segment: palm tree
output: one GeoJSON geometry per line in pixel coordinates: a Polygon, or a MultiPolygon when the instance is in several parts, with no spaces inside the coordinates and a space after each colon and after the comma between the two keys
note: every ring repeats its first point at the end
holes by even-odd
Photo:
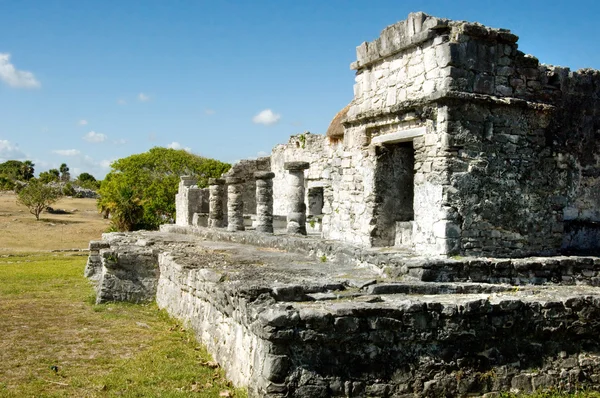
{"type": "Polygon", "coordinates": [[[70,179],[69,167],[65,164],[67,163],[62,163],[59,169],[60,173],[60,179],[61,181],[68,182],[70,179]]]}
{"type": "Polygon", "coordinates": [[[22,177],[25,181],[29,181],[30,179],[34,177],[34,166],[35,166],[33,162],[29,160],[26,160],[22,163],[20,172],[22,177]]]}

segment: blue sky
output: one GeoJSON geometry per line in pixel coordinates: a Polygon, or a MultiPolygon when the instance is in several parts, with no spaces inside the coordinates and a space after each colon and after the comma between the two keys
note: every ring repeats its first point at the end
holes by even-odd
{"type": "Polygon", "coordinates": [[[600,69],[600,34],[596,22],[600,13],[600,1],[483,1],[406,1],[302,0],[255,1],[53,0],[0,0],[0,163],[8,159],[33,160],[38,173],[66,162],[74,175],[85,171],[103,179],[110,161],[159,146],[186,148],[197,154],[229,162],[268,153],[273,146],[300,132],[324,133],[334,115],[352,99],[354,76],[348,65],[355,60],[355,49],[361,42],[375,39],[384,27],[406,18],[410,11],[423,11],[434,16],[480,22],[489,26],[508,28],[520,37],[519,49],[538,57],[544,63],[567,66],[574,70],[585,67],[600,69]]]}

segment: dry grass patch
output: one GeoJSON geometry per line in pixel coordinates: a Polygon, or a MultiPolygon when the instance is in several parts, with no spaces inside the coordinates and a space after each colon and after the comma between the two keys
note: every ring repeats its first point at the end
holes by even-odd
{"type": "Polygon", "coordinates": [[[113,396],[136,397],[144,396],[178,397],[193,396],[216,397],[227,391],[232,396],[241,396],[243,392],[235,391],[225,379],[220,369],[214,369],[206,351],[198,345],[193,335],[184,329],[154,305],[136,305],[121,303],[94,305],[93,289],[82,275],[85,257],[36,253],[0,257],[0,351],[0,397],[109,397],[113,396]]]}
{"type": "Polygon", "coordinates": [[[64,209],[71,214],[54,214],[43,212],[38,222],[26,207],[16,203],[17,196],[11,192],[0,192],[0,252],[31,251],[36,251],[60,249],[87,248],[90,239],[100,239],[102,232],[106,231],[109,226],[109,221],[104,219],[97,211],[95,199],[62,198],[52,206],[56,209],[64,209]]]}

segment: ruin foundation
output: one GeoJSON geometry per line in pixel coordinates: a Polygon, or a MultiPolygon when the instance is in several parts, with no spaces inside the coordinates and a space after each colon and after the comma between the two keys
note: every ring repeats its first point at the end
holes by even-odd
{"type": "Polygon", "coordinates": [[[462,396],[503,391],[529,391],[552,388],[570,390],[584,386],[596,387],[600,381],[600,320],[600,259],[591,257],[559,257],[511,260],[454,259],[406,259],[400,264],[401,253],[374,253],[357,247],[325,246],[322,241],[293,236],[267,236],[249,232],[217,232],[208,228],[168,226],[161,232],[119,233],[106,234],[102,242],[93,243],[87,274],[97,276],[98,301],[113,300],[147,301],[155,299],[158,305],[193,329],[236,386],[247,386],[252,397],[369,397],[462,396]],[[268,252],[256,246],[232,243],[246,240],[269,248],[268,252]],[[396,257],[394,272],[389,261],[384,269],[378,263],[396,257]],[[350,251],[365,261],[346,261],[350,251]],[[129,264],[136,256],[141,257],[135,272],[129,264]],[[292,254],[273,248],[279,245],[293,249],[292,254]],[[143,260],[153,254],[153,261],[143,260]],[[138,278],[141,271],[147,278],[138,278]]]}

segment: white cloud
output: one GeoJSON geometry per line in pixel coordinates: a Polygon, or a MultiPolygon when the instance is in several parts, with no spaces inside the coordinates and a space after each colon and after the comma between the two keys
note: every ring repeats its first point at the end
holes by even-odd
{"type": "Polygon", "coordinates": [[[183,147],[180,143],[176,142],[172,142],[166,147],[173,149],[179,150],[182,149],[186,151],[191,153],[191,148],[189,147],[183,147]]]}
{"type": "Polygon", "coordinates": [[[127,104],[126,100],[122,99],[118,99],[117,102],[120,105],[125,105],[127,104]]]}
{"type": "Polygon", "coordinates": [[[94,143],[99,143],[103,142],[107,139],[106,135],[101,133],[97,133],[94,131],[90,131],[85,136],[84,134],[83,139],[89,142],[94,143]]]}
{"type": "Polygon", "coordinates": [[[10,86],[20,88],[35,88],[40,87],[40,83],[31,72],[17,70],[10,62],[10,54],[6,53],[0,53],[0,79],[10,86]]]}
{"type": "Polygon", "coordinates": [[[127,143],[127,140],[125,139],[116,139],[118,140],[114,140],[113,143],[117,145],[123,145],[127,143]]]}
{"type": "Polygon", "coordinates": [[[78,125],[83,126],[87,125],[88,123],[88,121],[84,119],[80,120],[78,123],[78,125]]]}
{"type": "Polygon", "coordinates": [[[252,121],[257,124],[270,125],[272,125],[276,123],[280,120],[281,116],[282,115],[274,113],[271,109],[265,109],[253,117],[252,121]]]}
{"type": "Polygon", "coordinates": [[[99,162],[99,166],[106,169],[110,168],[111,163],[115,160],[108,160],[104,159],[106,160],[102,160],[99,162]]]}
{"type": "Polygon", "coordinates": [[[209,115],[213,115],[217,112],[213,109],[205,109],[204,112],[205,114],[211,116],[209,115]]]}
{"type": "Polygon", "coordinates": [[[146,102],[150,100],[150,96],[147,95],[142,92],[138,96],[139,101],[144,102],[146,102]]]}
{"type": "Polygon", "coordinates": [[[12,144],[7,140],[0,140],[0,162],[4,162],[8,160],[25,160],[26,156],[18,147],[17,145],[12,144]]]}
{"type": "Polygon", "coordinates": [[[62,156],[76,156],[80,155],[81,152],[79,150],[73,149],[65,149],[63,150],[53,150],[52,152],[62,156]]]}

